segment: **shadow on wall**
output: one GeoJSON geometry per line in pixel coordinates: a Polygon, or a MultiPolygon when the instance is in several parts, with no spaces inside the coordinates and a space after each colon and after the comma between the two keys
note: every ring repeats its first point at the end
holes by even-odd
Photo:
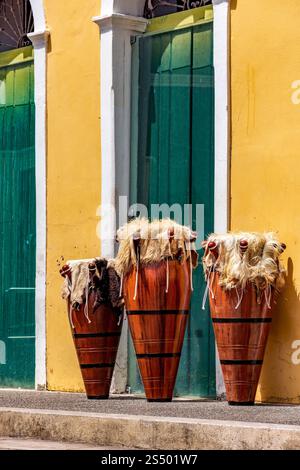
{"type": "Polygon", "coordinates": [[[235,10],[237,7],[237,0],[231,0],[230,5],[231,10],[235,10]]]}
{"type": "Polygon", "coordinates": [[[292,347],[293,342],[300,339],[300,333],[296,338],[299,328],[295,326],[300,323],[300,295],[295,288],[294,281],[294,268],[292,259],[289,257],[287,266],[286,285],[279,297],[274,314],[272,326],[265,357],[260,384],[261,401],[296,403],[300,403],[300,364],[294,364],[292,361],[292,356],[295,351],[292,347]]]}

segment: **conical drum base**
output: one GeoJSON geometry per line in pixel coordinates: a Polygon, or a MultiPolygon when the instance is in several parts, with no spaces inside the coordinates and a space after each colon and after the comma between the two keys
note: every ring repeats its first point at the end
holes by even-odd
{"type": "Polygon", "coordinates": [[[219,286],[219,274],[214,272],[214,279],[212,285],[212,292],[214,292],[214,299],[210,294],[210,309],[226,390],[227,401],[231,405],[250,406],[254,404],[266,346],[272,320],[272,308],[274,301],[273,291],[269,303],[264,295],[258,304],[256,288],[251,284],[247,284],[241,301],[235,289],[226,290],[219,286]]]}
{"type": "Polygon", "coordinates": [[[89,323],[84,313],[84,306],[81,306],[79,311],[72,311],[72,319],[74,326],[72,329],[73,338],[75,346],[87,397],[88,399],[99,400],[108,399],[120,338],[122,325],[112,307],[106,303],[102,305],[93,313],[93,307],[95,299],[93,292],[89,297],[89,316],[92,323],[89,323]]]}
{"type": "Polygon", "coordinates": [[[190,269],[187,263],[182,264],[175,260],[163,261],[161,263],[140,267],[137,280],[137,270],[131,270],[124,280],[124,296],[128,317],[129,325],[146,396],[149,402],[166,402],[172,400],[189,312],[189,308],[191,292],[190,283],[190,269]]]}

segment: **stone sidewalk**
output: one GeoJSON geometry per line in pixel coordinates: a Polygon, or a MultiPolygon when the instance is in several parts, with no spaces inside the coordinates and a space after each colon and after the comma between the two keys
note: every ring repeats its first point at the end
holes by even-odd
{"type": "Polygon", "coordinates": [[[64,443],[77,443],[108,448],[168,449],[170,450],[233,449],[300,449],[300,406],[259,405],[252,407],[230,407],[226,402],[186,399],[176,399],[171,403],[147,403],[145,399],[129,396],[117,396],[105,401],[88,401],[83,394],[6,390],[0,390],[0,437],[5,438],[39,439],[64,443]]]}
{"type": "Polygon", "coordinates": [[[75,450],[88,451],[117,450],[124,450],[120,448],[115,448],[94,446],[81,444],[58,442],[27,439],[0,438],[0,451],[5,450],[22,450],[22,451],[26,450],[30,451],[34,450],[43,450],[50,451],[48,450],[70,451],[75,450]]]}
{"type": "Polygon", "coordinates": [[[224,401],[188,399],[176,399],[171,403],[148,403],[145,399],[126,395],[113,396],[108,400],[87,400],[84,394],[74,393],[50,392],[22,391],[0,389],[0,408],[17,408],[38,409],[108,414],[118,414],[181,418],[208,419],[251,422],[296,425],[300,425],[300,405],[271,405],[259,404],[253,407],[240,407],[230,406],[224,401]]]}

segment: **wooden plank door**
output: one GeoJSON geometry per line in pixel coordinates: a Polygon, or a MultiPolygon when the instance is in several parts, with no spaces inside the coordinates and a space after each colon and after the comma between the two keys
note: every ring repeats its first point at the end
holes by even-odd
{"type": "MultiPolygon", "coordinates": [[[[213,22],[184,29],[140,37],[134,46],[133,55],[133,69],[138,81],[133,90],[137,110],[133,109],[133,130],[131,180],[132,203],[141,203],[150,208],[151,204],[193,204],[193,210],[191,224],[195,230],[196,204],[204,206],[204,234],[213,232],[214,218],[214,82],[213,59],[213,22]]],[[[215,396],[215,357],[214,340],[208,308],[203,312],[201,307],[205,286],[202,270],[200,265],[194,276],[195,289],[191,307],[191,315],[185,339],[175,393],[180,396],[187,395],[206,397],[215,396]]],[[[128,382],[132,392],[142,392],[142,387],[131,342],[129,346],[130,352],[128,382]]]]}
{"type": "Polygon", "coordinates": [[[35,274],[36,232],[35,183],[35,113],[34,98],[33,49],[29,47],[0,54],[0,223],[0,387],[34,387],[35,363],[35,274]]]}

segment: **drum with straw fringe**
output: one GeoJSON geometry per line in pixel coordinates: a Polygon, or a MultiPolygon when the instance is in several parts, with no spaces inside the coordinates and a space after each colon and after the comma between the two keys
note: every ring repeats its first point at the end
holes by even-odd
{"type": "Polygon", "coordinates": [[[109,299],[107,289],[109,289],[107,269],[105,265],[98,270],[95,262],[77,264],[76,268],[80,267],[82,272],[87,273],[84,291],[78,293],[78,300],[70,298],[75,286],[71,283],[80,283],[80,278],[75,276],[76,269],[72,270],[71,265],[65,265],[60,272],[69,288],[69,292],[65,297],[67,301],[70,325],[87,397],[89,399],[108,399],[120,339],[122,324],[122,309],[113,306],[109,299]]]}
{"type": "MultiPolygon", "coordinates": [[[[172,400],[189,313],[192,288],[192,255],[190,250],[188,257],[180,250],[174,252],[159,260],[152,261],[146,252],[149,247],[148,240],[141,239],[141,232],[132,234],[133,245],[136,256],[136,261],[124,275],[123,286],[123,292],[130,330],[143,383],[147,400],[151,402],[166,402],[172,400]]],[[[173,244],[174,232],[171,225],[168,230],[168,239],[165,244],[173,244]]],[[[159,244],[159,240],[152,240],[152,248],[159,244]]],[[[188,239],[189,244],[195,240],[195,234],[188,239]]]]}
{"type": "Polygon", "coordinates": [[[227,400],[230,405],[253,405],[254,403],[268,338],[271,326],[276,293],[282,285],[282,271],[279,264],[278,257],[285,249],[285,245],[273,240],[270,234],[262,238],[262,243],[253,250],[253,233],[248,237],[244,234],[234,238],[234,234],[225,240],[217,237],[212,237],[205,246],[204,266],[206,273],[211,315],[225,384],[227,400]],[[268,256],[264,256],[266,247],[270,252],[268,256]],[[273,244],[273,249],[268,246],[273,244]]]}

